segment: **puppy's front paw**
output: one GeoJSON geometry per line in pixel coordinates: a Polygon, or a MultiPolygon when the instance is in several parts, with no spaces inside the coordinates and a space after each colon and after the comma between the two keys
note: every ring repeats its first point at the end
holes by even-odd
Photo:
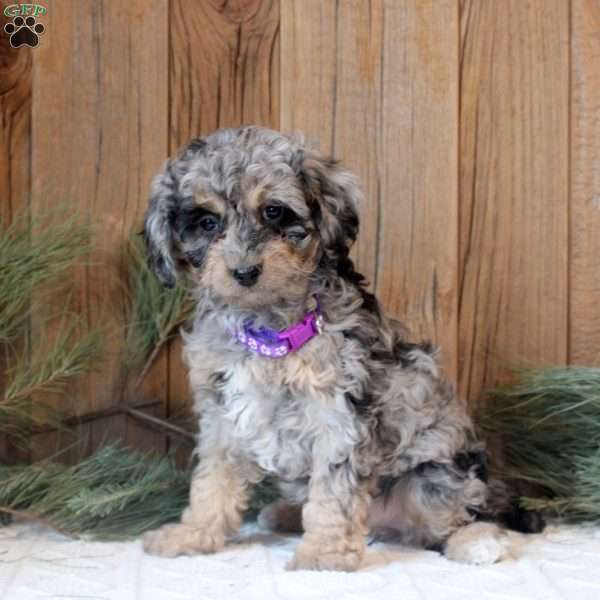
{"type": "Polygon", "coordinates": [[[174,557],[180,555],[190,555],[202,553],[213,553],[223,548],[225,542],[224,536],[187,524],[167,524],[156,530],[148,532],[143,536],[143,548],[147,553],[164,557],[174,557]]]}
{"type": "Polygon", "coordinates": [[[301,543],[297,549],[293,558],[286,566],[286,570],[321,570],[344,571],[350,572],[358,569],[362,560],[364,552],[362,548],[351,549],[345,548],[336,549],[335,547],[327,546],[320,547],[314,544],[301,543]]]}

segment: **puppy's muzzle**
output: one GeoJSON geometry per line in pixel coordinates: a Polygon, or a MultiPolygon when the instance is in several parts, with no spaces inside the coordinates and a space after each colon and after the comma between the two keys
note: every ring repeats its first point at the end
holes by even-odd
{"type": "Polygon", "coordinates": [[[241,285],[245,287],[249,287],[254,285],[257,281],[261,273],[262,269],[260,265],[254,265],[247,267],[235,269],[231,271],[232,275],[237,282],[241,285]]]}

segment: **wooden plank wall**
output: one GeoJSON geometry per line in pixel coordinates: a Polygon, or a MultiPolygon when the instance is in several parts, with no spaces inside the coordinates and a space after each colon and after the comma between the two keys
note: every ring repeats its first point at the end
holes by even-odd
{"type": "MultiPolygon", "coordinates": [[[[30,189],[31,167],[30,155],[31,145],[32,57],[29,49],[21,48],[17,50],[10,47],[8,36],[0,35],[0,221],[8,224],[21,211],[26,211],[30,200],[30,189]]],[[[18,459],[27,459],[27,453],[18,450],[0,435],[0,458],[9,456],[18,459]]],[[[0,394],[3,386],[2,372],[5,356],[0,354],[0,394]]],[[[10,4],[9,0],[0,0],[0,11],[10,4]]]]}
{"type": "Polygon", "coordinates": [[[519,364],[564,364],[567,359],[568,306],[567,287],[569,178],[569,4],[563,0],[485,2],[466,0],[461,4],[460,67],[460,235],[459,386],[466,398],[475,398],[482,388],[493,384],[507,366],[519,364]]]}
{"type": "Polygon", "coordinates": [[[569,323],[569,360],[575,363],[600,366],[600,3],[594,0],[572,0],[571,79],[570,184],[570,235],[569,276],[570,298],[569,323]]]}
{"type": "MultiPolygon", "coordinates": [[[[126,386],[120,362],[118,332],[123,320],[123,297],[115,282],[121,263],[118,246],[141,218],[151,177],[166,156],[190,138],[223,126],[255,123],[288,131],[301,130],[326,152],[337,156],[360,175],[366,195],[360,238],[353,255],[390,313],[408,322],[416,337],[430,337],[442,347],[442,363],[469,402],[476,402],[484,388],[504,379],[510,365],[600,364],[600,81],[600,7],[597,0],[234,0],[130,0],[57,0],[49,4],[40,48],[14,50],[0,39],[0,211],[9,218],[20,205],[35,213],[59,197],[91,217],[100,235],[97,256],[104,266],[76,270],[77,301],[92,323],[108,314],[107,343],[113,350],[102,373],[79,383],[79,412],[104,407],[121,397],[126,386]]],[[[184,371],[175,346],[154,368],[144,394],[158,399],[157,414],[173,414],[190,405],[184,371]]],[[[165,440],[119,418],[86,427],[92,447],[108,429],[134,443],[163,449],[165,440]]],[[[48,452],[57,442],[51,435],[35,440],[34,457],[48,452]]]]}
{"type": "Polygon", "coordinates": [[[444,362],[452,378],[456,373],[457,343],[457,258],[458,76],[457,44],[458,12],[452,0],[417,2],[356,2],[322,3],[317,0],[302,2],[286,0],[282,3],[282,130],[302,130],[311,138],[320,140],[323,151],[342,157],[348,166],[361,175],[366,195],[361,224],[362,232],[353,256],[391,313],[410,322],[417,337],[433,336],[443,348],[444,362]]]}
{"type": "MultiPolygon", "coordinates": [[[[117,275],[122,268],[122,247],[146,205],[148,183],[168,153],[166,116],[168,107],[168,46],[167,3],[163,0],[137,0],[125,2],[64,1],[51,4],[44,20],[47,28],[41,46],[33,50],[32,159],[32,190],[31,213],[36,214],[57,203],[67,202],[92,221],[97,249],[90,264],[75,270],[75,309],[86,315],[88,327],[103,326],[106,357],[100,370],[78,383],[68,394],[85,399],[75,410],[84,412],[98,410],[118,403],[126,387],[123,375],[121,345],[126,300],[117,275]]],[[[161,448],[162,438],[118,416],[82,427],[91,448],[109,435],[122,438],[138,445],[161,448]]],[[[146,393],[152,396],[163,396],[167,362],[161,358],[148,379],[146,393]]],[[[56,435],[37,435],[32,444],[33,457],[42,456],[56,450],[56,435]]],[[[157,412],[164,414],[165,408],[162,400],[157,412]]]]}

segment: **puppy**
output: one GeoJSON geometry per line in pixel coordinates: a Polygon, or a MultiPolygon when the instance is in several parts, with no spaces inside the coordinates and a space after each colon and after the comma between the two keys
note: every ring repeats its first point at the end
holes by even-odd
{"type": "Polygon", "coordinates": [[[364,557],[367,532],[394,531],[403,543],[445,551],[449,557],[472,563],[493,563],[504,554],[504,542],[496,525],[483,522],[511,513],[504,486],[487,481],[485,450],[476,439],[465,406],[439,371],[431,345],[408,342],[402,326],[385,317],[348,255],[358,232],[361,194],[354,176],[334,161],[305,146],[303,139],[256,127],[220,130],[188,144],[155,179],[144,226],[152,268],[164,285],[173,286],[182,272],[198,304],[191,329],[184,333],[184,353],[200,425],[197,467],[193,475],[189,503],[179,523],[165,526],[144,536],[145,551],[163,556],[215,552],[223,548],[228,534],[239,528],[251,487],[268,474],[278,479],[283,499],[264,509],[259,520],[264,526],[305,533],[288,568],[355,571],[364,557]]]}

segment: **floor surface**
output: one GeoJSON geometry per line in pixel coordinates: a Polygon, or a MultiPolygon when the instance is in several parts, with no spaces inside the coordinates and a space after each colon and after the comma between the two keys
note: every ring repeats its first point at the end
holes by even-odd
{"type": "Polygon", "coordinates": [[[469,566],[453,563],[434,552],[418,551],[382,543],[370,545],[363,569],[353,574],[326,572],[287,572],[283,569],[298,542],[298,537],[265,534],[251,524],[245,526],[238,541],[217,555],[164,559],[144,555],[139,541],[126,543],[102,543],[72,540],[30,524],[17,524],[0,530],[0,600],[68,599],[73,600],[284,600],[427,600],[431,599],[450,600],[492,599],[505,600],[600,600],[600,529],[549,527],[543,534],[530,536],[511,534],[512,559],[487,567],[469,566]]]}

